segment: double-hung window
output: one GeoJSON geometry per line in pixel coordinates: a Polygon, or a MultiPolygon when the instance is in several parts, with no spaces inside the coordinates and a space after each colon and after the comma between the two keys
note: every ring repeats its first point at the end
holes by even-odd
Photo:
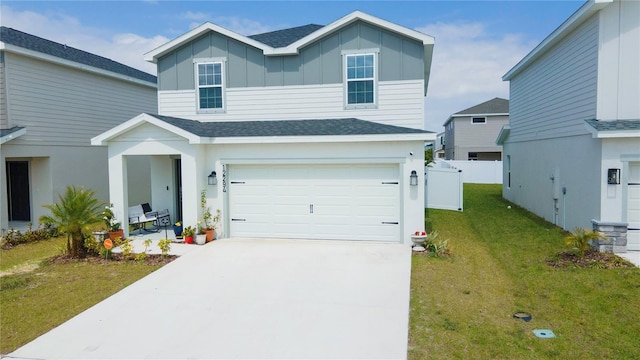
{"type": "Polygon", "coordinates": [[[371,107],[376,105],[376,55],[373,53],[364,53],[362,54],[345,54],[346,59],[345,63],[346,67],[346,107],[350,108],[371,107]]]}
{"type": "Polygon", "coordinates": [[[224,63],[221,61],[217,61],[213,62],[204,62],[196,63],[197,100],[197,106],[199,111],[220,111],[224,110],[224,63]]]}

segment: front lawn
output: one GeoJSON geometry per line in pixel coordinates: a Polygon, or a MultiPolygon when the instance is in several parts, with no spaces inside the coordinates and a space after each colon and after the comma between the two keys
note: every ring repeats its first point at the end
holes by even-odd
{"type": "Polygon", "coordinates": [[[0,279],[0,353],[5,354],[11,352],[83,311],[160,267],[160,265],[149,265],[142,262],[116,262],[100,263],[88,261],[72,261],[65,263],[49,263],[46,259],[59,254],[65,249],[66,239],[61,237],[18,246],[10,250],[0,250],[0,269],[4,275],[0,279]]]}
{"type": "Polygon", "coordinates": [[[566,234],[561,229],[502,199],[500,185],[466,184],[464,190],[465,211],[428,210],[428,217],[433,229],[449,240],[453,255],[449,258],[435,258],[414,254],[412,266],[409,359],[530,359],[553,358],[576,359],[640,359],[638,340],[640,325],[640,268],[554,268],[545,263],[555,255],[564,250],[563,239],[566,234]],[[534,337],[533,329],[550,329],[558,336],[552,340],[534,337]],[[528,322],[511,317],[518,310],[532,314],[532,320],[528,322]]]}

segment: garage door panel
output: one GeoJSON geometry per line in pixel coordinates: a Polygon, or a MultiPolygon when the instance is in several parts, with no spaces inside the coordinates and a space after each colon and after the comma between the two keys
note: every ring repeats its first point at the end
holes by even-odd
{"type": "Polygon", "coordinates": [[[247,222],[232,224],[231,235],[236,236],[364,240],[400,241],[399,225],[383,225],[382,222],[395,223],[399,221],[399,204],[398,165],[353,165],[319,165],[315,166],[297,165],[239,165],[230,167],[230,181],[242,183],[230,186],[229,199],[231,217],[245,218],[243,214],[262,212],[262,216],[254,222],[247,217],[247,222]]]}
{"type": "Polygon", "coordinates": [[[629,165],[629,175],[627,189],[627,220],[628,224],[627,241],[627,250],[640,250],[640,163],[636,162],[631,162],[629,165]]]}

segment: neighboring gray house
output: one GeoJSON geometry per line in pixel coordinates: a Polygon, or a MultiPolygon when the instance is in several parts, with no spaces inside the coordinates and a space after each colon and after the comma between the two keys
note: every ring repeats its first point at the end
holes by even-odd
{"type": "Polygon", "coordinates": [[[611,1],[589,0],[502,77],[510,83],[510,124],[500,133],[497,143],[502,144],[505,157],[504,168],[503,194],[505,198],[526,208],[567,230],[577,227],[594,228],[607,232],[616,251],[640,250],[640,1],[611,1]]]}
{"type": "Polygon", "coordinates": [[[502,160],[502,146],[496,145],[495,140],[502,127],[509,123],[509,101],[498,97],[466,109],[451,115],[444,124],[445,129],[444,142],[444,158],[448,160],[502,160]]]}
{"type": "Polygon", "coordinates": [[[152,155],[150,183],[153,207],[169,209],[173,219],[182,219],[185,226],[194,226],[201,217],[200,192],[205,190],[208,207],[223,211],[217,231],[219,237],[289,238],[355,240],[409,243],[411,234],[424,228],[424,185],[424,143],[435,140],[435,134],[424,130],[424,98],[429,80],[434,39],[430,36],[361,12],[356,11],[325,26],[309,25],[247,37],[211,23],[205,23],[148,53],[144,58],[158,65],[159,91],[159,114],[142,114],[93,138],[91,143],[109,147],[111,203],[126,217],[129,190],[123,170],[131,159],[143,155],[152,155]]]}
{"type": "MultiPolygon", "coordinates": [[[[99,199],[108,200],[108,177],[107,148],[90,146],[90,138],[144,111],[157,111],[156,77],[100,56],[96,55],[3,26],[0,31],[0,226],[7,230],[10,221],[30,221],[37,225],[38,217],[46,211],[41,205],[57,201],[57,194],[63,192],[67,185],[81,185],[95,190],[99,199]]],[[[150,194],[149,190],[137,188],[141,192],[150,194]]]]}

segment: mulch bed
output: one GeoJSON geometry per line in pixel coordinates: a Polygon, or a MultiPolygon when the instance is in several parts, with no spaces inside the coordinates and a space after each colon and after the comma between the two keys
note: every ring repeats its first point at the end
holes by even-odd
{"type": "MultiPolygon", "coordinates": [[[[85,258],[79,259],[75,259],[65,254],[63,255],[58,255],[48,259],[48,262],[54,264],[66,264],[76,262],[84,262],[102,264],[117,262],[142,262],[142,260],[136,260],[134,254],[125,259],[121,253],[112,253],[107,260],[104,256],[87,255],[85,258]]],[[[164,256],[159,254],[147,254],[143,262],[148,265],[164,265],[176,259],[179,256],[173,255],[164,256]]]]}
{"type": "Polygon", "coordinates": [[[614,254],[601,252],[594,249],[586,251],[584,257],[580,258],[575,252],[562,252],[558,254],[551,260],[547,261],[547,265],[557,268],[577,267],[578,268],[600,268],[604,269],[615,268],[622,268],[635,267],[633,264],[622,258],[614,254]]]}

